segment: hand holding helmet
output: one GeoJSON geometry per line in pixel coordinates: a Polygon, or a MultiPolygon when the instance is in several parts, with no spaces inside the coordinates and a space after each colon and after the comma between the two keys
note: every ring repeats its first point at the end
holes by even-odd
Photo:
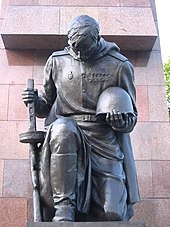
{"type": "Polygon", "coordinates": [[[123,127],[127,128],[128,126],[128,120],[129,118],[128,113],[121,113],[115,109],[112,110],[106,114],[106,121],[107,123],[115,128],[119,128],[123,127]]]}
{"type": "Polygon", "coordinates": [[[125,129],[129,127],[130,121],[130,116],[133,116],[133,107],[130,96],[129,95],[125,90],[119,87],[110,87],[105,90],[102,93],[99,98],[96,111],[96,115],[99,119],[101,116],[102,120],[104,114],[104,118],[108,124],[112,126],[115,130],[118,129],[123,128],[125,129]]]}

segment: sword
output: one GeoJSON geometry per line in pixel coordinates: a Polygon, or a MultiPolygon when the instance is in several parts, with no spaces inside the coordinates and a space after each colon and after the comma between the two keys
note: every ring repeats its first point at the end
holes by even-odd
{"type": "MultiPolygon", "coordinates": [[[[42,220],[42,212],[41,207],[39,178],[39,160],[38,162],[39,156],[39,150],[38,143],[42,143],[44,140],[45,136],[45,132],[41,131],[36,131],[36,124],[35,107],[35,103],[34,101],[30,103],[28,103],[29,119],[29,127],[27,132],[19,134],[19,138],[20,142],[25,143],[29,143],[29,147],[30,165],[31,174],[33,189],[33,206],[34,222],[41,222],[42,220]]],[[[27,84],[27,90],[34,91],[34,80],[32,79],[28,79],[27,84]]]]}

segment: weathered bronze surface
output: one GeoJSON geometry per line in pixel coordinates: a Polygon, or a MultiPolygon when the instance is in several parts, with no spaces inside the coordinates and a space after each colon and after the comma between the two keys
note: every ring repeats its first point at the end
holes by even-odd
{"type": "MultiPolygon", "coordinates": [[[[27,89],[22,92],[23,101],[28,105],[34,102],[36,116],[46,118],[45,123],[47,132],[39,155],[38,187],[40,187],[41,207],[43,211],[42,220],[55,222],[62,221],[122,221],[129,220],[133,215],[133,204],[139,201],[139,196],[135,165],[132,150],[129,133],[132,131],[137,121],[136,97],[136,93],[134,85],[134,72],[133,67],[127,58],[119,53],[119,47],[114,43],[107,42],[99,36],[99,25],[94,19],[88,16],[79,16],[74,19],[68,27],[68,42],[69,46],[62,51],[56,51],[49,58],[45,66],[44,73],[43,91],[39,95],[33,90],[27,89]],[[113,87],[121,88],[126,91],[126,95],[130,102],[124,109],[119,109],[124,100],[123,95],[117,95],[116,102],[111,101],[110,107],[99,112],[102,117],[98,117],[96,110],[97,104],[101,107],[102,103],[98,102],[107,88],[111,88],[108,93],[114,91],[113,87]]],[[[103,106],[108,102],[109,98],[107,97],[103,99],[103,106]]],[[[111,93],[111,98],[116,97],[111,93]]]]}

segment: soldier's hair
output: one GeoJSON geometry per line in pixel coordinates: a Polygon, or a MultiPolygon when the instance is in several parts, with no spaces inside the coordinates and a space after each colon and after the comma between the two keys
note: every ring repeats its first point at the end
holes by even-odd
{"type": "Polygon", "coordinates": [[[97,39],[99,35],[99,25],[95,19],[87,15],[80,15],[82,16],[78,16],[72,20],[68,26],[68,38],[71,39],[76,36],[77,37],[85,38],[88,34],[89,36],[90,34],[93,39],[97,39]]]}

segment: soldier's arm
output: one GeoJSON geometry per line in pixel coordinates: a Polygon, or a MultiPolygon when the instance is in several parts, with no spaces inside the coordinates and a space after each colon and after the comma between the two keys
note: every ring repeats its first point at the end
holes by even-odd
{"type": "Polygon", "coordinates": [[[134,84],[134,70],[132,64],[128,61],[124,61],[126,62],[122,62],[120,68],[119,67],[118,82],[118,86],[126,90],[130,97],[132,102],[134,112],[132,113],[134,114],[128,113],[130,114],[121,114],[114,110],[110,114],[114,116],[113,124],[113,128],[118,131],[125,132],[131,132],[133,129],[137,121],[137,117],[136,98],[136,92],[134,84]],[[118,123],[119,121],[119,125],[118,123]]]}
{"type": "Polygon", "coordinates": [[[35,104],[36,114],[36,116],[42,118],[47,117],[54,102],[56,98],[56,88],[54,82],[52,78],[52,74],[54,69],[53,68],[53,61],[52,57],[49,57],[46,64],[44,68],[44,74],[43,89],[37,97],[35,104]]]}

